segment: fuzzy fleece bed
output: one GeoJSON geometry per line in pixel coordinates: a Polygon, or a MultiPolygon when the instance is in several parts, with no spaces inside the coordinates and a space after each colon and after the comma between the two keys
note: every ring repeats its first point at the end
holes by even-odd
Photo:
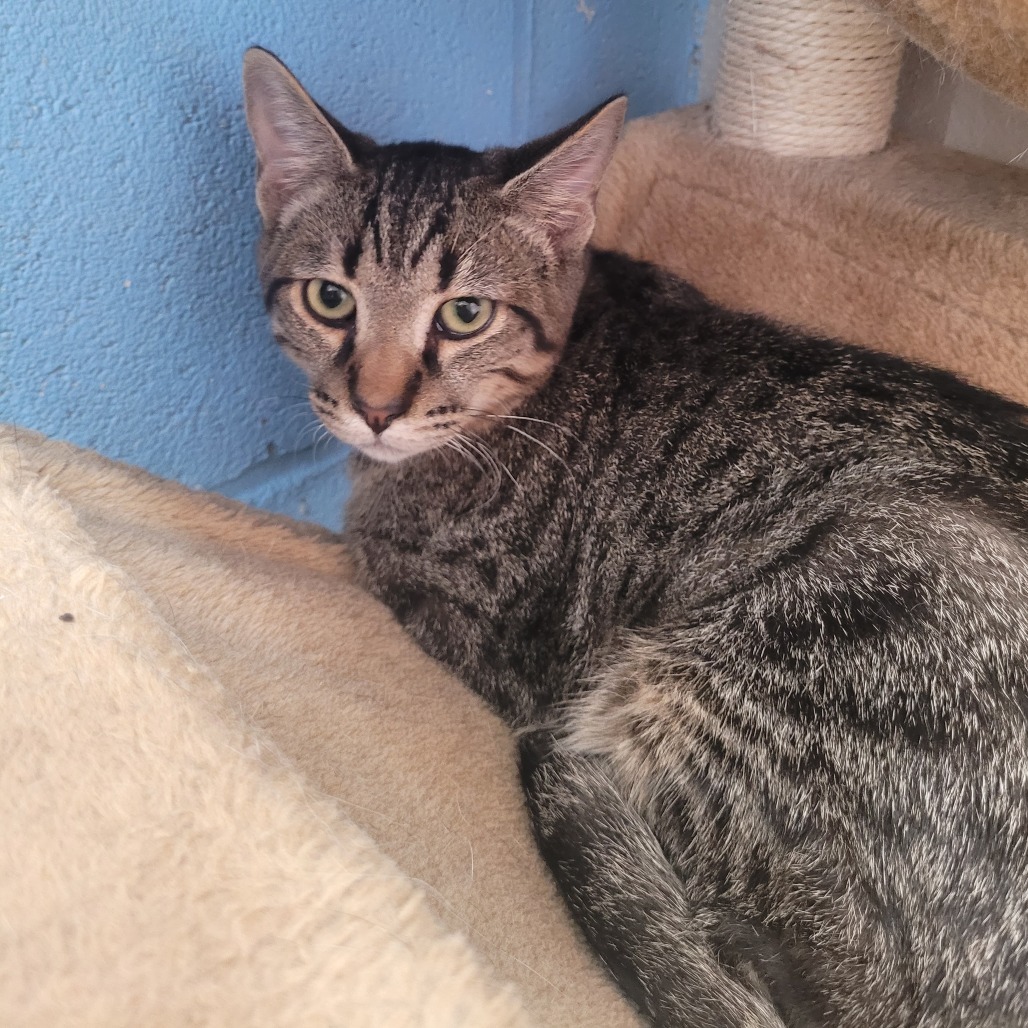
{"type": "MultiPolygon", "coordinates": [[[[0,1024],[26,1026],[233,1025],[620,1026],[637,1022],[578,940],[534,850],[518,790],[510,741],[500,723],[471,695],[408,641],[386,610],[353,586],[345,550],[333,536],[176,485],[8,425],[0,437],[0,1024]]],[[[725,147],[708,138],[702,109],[685,109],[631,124],[604,187],[596,241],[672,266],[720,301],[960,370],[969,377],[1028,402],[1028,173],[923,146],[901,145],[859,160],[787,160],[725,147]]]]}

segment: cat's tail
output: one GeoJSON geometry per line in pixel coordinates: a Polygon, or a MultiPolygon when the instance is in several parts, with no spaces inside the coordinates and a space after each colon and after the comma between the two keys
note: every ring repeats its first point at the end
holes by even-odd
{"type": "Polygon", "coordinates": [[[598,760],[561,745],[548,730],[526,731],[518,740],[521,775],[539,848],[584,935],[623,991],[655,1025],[697,1028],[784,1028],[768,996],[733,977],[718,963],[679,880],[652,832],[639,813],[624,800],[598,760]]]}

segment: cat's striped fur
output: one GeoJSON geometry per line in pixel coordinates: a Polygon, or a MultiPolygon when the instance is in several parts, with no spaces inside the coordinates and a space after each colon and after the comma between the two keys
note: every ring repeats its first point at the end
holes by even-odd
{"type": "Polygon", "coordinates": [[[250,52],[247,107],[260,158],[259,196],[266,226],[260,268],[277,337],[311,377],[313,403],[331,429],[358,448],[346,535],[361,576],[423,646],[484,697],[520,734],[523,780],[540,847],[585,935],[627,993],[656,1024],[711,1026],[1014,1026],[1028,1024],[1028,445],[1023,409],[946,375],[718,309],[674,277],[623,257],[587,251],[593,200],[623,112],[617,103],[526,149],[480,153],[424,144],[379,148],[328,120],[270,54],[250,52]],[[440,339],[432,315],[449,296],[493,298],[495,321],[474,341],[440,339]],[[338,281],[357,297],[354,323],[333,329],[311,319],[300,300],[306,280],[338,281]],[[360,413],[369,392],[403,410],[385,426],[360,413]]]}

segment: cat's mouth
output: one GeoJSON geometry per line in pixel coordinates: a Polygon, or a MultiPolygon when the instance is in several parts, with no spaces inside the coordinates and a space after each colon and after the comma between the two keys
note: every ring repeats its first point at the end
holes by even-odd
{"type": "Polygon", "coordinates": [[[412,423],[407,419],[402,419],[396,426],[387,426],[384,431],[376,432],[355,417],[337,418],[334,411],[319,409],[319,404],[313,403],[314,409],[324,427],[334,436],[345,444],[358,450],[367,457],[382,463],[397,463],[428,451],[447,445],[452,432],[439,430],[451,429],[456,423],[453,419],[443,424],[412,423]]]}
{"type": "Polygon", "coordinates": [[[384,441],[379,435],[372,441],[355,444],[360,451],[370,458],[386,463],[396,463],[409,457],[420,451],[393,445],[384,441]]]}
{"type": "Polygon", "coordinates": [[[388,430],[369,439],[361,433],[358,439],[343,433],[336,433],[342,441],[352,446],[371,459],[384,463],[397,463],[436,448],[445,443],[438,437],[430,438],[423,434],[411,434],[405,433],[393,437],[388,430]]]}

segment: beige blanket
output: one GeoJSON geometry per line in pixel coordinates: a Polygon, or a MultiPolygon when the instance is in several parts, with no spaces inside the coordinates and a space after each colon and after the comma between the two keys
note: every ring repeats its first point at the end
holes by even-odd
{"type": "Polygon", "coordinates": [[[632,1019],[575,939],[529,840],[506,733],[480,703],[413,647],[383,608],[348,584],[345,554],[334,539],[7,427],[0,444],[0,1025],[428,1025],[627,1024],[632,1019]],[[518,977],[522,999],[502,983],[518,977]]]}
{"type": "MultiPolygon", "coordinates": [[[[413,647],[383,608],[351,585],[345,552],[331,536],[168,483],[11,427],[0,429],[0,1026],[239,1025],[626,1026],[635,1019],[580,943],[531,844],[506,732],[475,698],[413,647]]],[[[684,110],[632,125],[604,192],[598,240],[677,267],[720,300],[948,365],[1023,399],[1028,398],[1028,175],[912,146],[855,162],[785,161],[721,146],[705,138],[702,110],[684,110]]]]}

